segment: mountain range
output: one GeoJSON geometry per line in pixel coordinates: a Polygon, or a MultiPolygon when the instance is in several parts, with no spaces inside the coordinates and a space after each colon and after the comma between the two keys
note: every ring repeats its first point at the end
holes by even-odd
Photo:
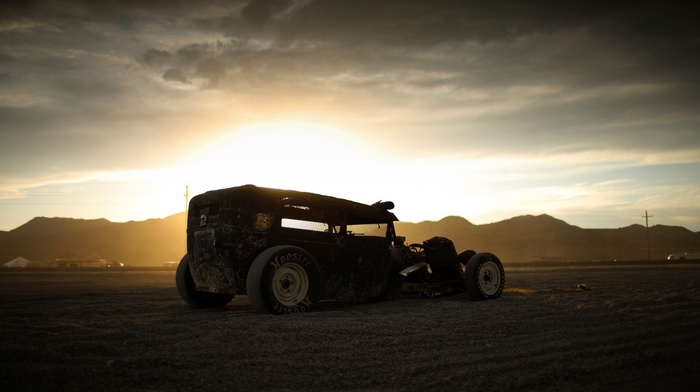
{"type": "Polygon", "coordinates": [[[15,229],[8,232],[0,231],[0,265],[16,257],[23,257],[32,261],[32,265],[47,266],[52,261],[58,258],[72,259],[103,258],[110,261],[115,260],[128,265],[149,266],[158,266],[167,261],[179,261],[186,252],[185,237],[186,217],[184,212],[161,219],[151,219],[143,221],[131,221],[123,223],[112,222],[105,219],[88,220],[68,218],[54,218],[38,217],[15,229]]]}
{"type": "Polygon", "coordinates": [[[415,239],[426,239],[432,236],[442,236],[452,239],[458,252],[467,249],[472,249],[478,252],[488,251],[496,254],[504,263],[535,261],[645,260],[649,257],[654,260],[666,259],[671,253],[700,252],[700,233],[691,231],[683,227],[659,225],[649,227],[649,256],[647,252],[647,231],[645,227],[637,224],[615,229],[585,229],[572,225],[548,215],[525,215],[490,224],[476,225],[461,217],[451,216],[435,222],[431,221],[416,223],[397,222],[397,232],[406,236],[409,242],[415,239]]]}
{"type": "MultiPolygon", "coordinates": [[[[525,215],[490,224],[476,225],[461,217],[450,216],[437,221],[411,222],[396,222],[396,233],[406,237],[407,243],[419,243],[434,236],[444,236],[454,241],[457,251],[472,249],[480,252],[487,251],[496,254],[505,264],[532,261],[643,260],[647,260],[647,229],[640,224],[614,229],[584,229],[547,215],[525,215]]],[[[91,220],[38,217],[11,231],[0,231],[0,265],[19,256],[32,261],[34,266],[48,266],[49,262],[58,258],[84,258],[98,256],[107,260],[115,260],[131,266],[158,266],[168,261],[178,261],[186,251],[185,240],[186,214],[180,213],[165,218],[119,223],[101,219],[91,220]]],[[[700,233],[676,226],[656,225],[648,228],[650,259],[666,259],[670,253],[700,252],[700,233]]]]}

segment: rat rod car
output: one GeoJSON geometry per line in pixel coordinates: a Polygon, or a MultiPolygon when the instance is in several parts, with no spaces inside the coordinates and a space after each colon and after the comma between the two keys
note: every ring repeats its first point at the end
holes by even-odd
{"type": "Polygon", "coordinates": [[[398,220],[390,211],[394,206],[392,202],[379,202],[369,205],[317,194],[244,185],[232,188],[210,191],[193,197],[189,205],[187,228],[187,253],[180,262],[176,274],[176,285],[182,300],[195,307],[223,307],[237,294],[247,294],[254,309],[260,313],[284,314],[309,311],[321,300],[350,301],[380,300],[405,293],[413,293],[425,296],[465,292],[474,300],[499,298],[505,285],[505,274],[500,260],[492,253],[477,253],[469,249],[458,255],[451,240],[441,237],[434,237],[419,244],[404,245],[405,238],[396,236],[394,222],[398,220]]]}

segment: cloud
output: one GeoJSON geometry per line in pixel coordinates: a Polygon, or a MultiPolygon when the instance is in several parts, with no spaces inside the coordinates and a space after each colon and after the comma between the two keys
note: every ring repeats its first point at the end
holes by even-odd
{"type": "Polygon", "coordinates": [[[196,71],[195,75],[207,79],[209,82],[209,87],[217,87],[222,80],[226,78],[226,67],[224,63],[214,58],[206,58],[199,61],[196,66],[196,71]]]}
{"type": "Polygon", "coordinates": [[[162,50],[152,49],[148,49],[140,58],[141,62],[145,65],[149,67],[158,69],[166,65],[171,57],[171,55],[168,51],[162,50]]]}
{"type": "Polygon", "coordinates": [[[262,26],[271,21],[273,14],[282,12],[288,9],[293,2],[290,0],[252,0],[241,9],[241,15],[245,21],[255,26],[262,26]]]}
{"type": "Polygon", "coordinates": [[[188,84],[190,83],[189,79],[185,73],[178,69],[169,68],[164,72],[163,76],[163,80],[168,81],[174,81],[188,84]]]}

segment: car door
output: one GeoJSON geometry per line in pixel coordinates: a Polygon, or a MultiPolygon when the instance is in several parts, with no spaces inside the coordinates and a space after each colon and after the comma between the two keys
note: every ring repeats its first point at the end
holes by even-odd
{"type": "Polygon", "coordinates": [[[386,236],[386,224],[373,224],[360,225],[348,225],[347,230],[343,238],[342,257],[343,270],[345,274],[345,285],[349,299],[358,299],[362,300],[380,297],[385,291],[387,286],[390,254],[390,243],[386,236]]]}

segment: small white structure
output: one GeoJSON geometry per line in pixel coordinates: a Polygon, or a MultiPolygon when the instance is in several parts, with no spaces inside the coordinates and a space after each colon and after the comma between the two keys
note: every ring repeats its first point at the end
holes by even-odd
{"type": "Polygon", "coordinates": [[[18,257],[4,264],[5,267],[12,268],[24,268],[32,262],[22,257],[18,257]]]}
{"type": "Polygon", "coordinates": [[[695,260],[700,259],[700,253],[690,253],[686,252],[684,253],[677,253],[671,254],[666,258],[669,260],[695,260]]]}

